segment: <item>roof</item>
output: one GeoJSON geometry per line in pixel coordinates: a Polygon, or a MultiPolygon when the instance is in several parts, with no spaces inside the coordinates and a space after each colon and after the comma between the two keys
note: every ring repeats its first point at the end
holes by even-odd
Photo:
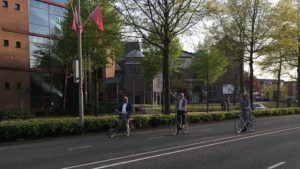
{"type": "Polygon", "coordinates": [[[134,49],[136,50],[132,50],[124,57],[129,58],[131,57],[132,58],[140,58],[144,57],[141,51],[139,50],[138,50],[134,49]]]}
{"type": "Polygon", "coordinates": [[[122,56],[127,56],[128,54],[129,53],[133,50],[141,50],[140,47],[140,43],[138,42],[125,42],[124,49],[124,55],[122,56]]]}

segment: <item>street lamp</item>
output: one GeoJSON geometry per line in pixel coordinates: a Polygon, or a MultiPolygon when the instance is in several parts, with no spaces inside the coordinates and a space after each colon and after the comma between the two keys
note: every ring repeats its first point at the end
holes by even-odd
{"type": "Polygon", "coordinates": [[[83,71],[82,54],[82,48],[81,35],[81,31],[79,31],[83,28],[80,28],[81,23],[81,19],[80,17],[81,13],[80,6],[80,0],[77,0],[77,7],[78,15],[77,22],[78,20],[77,28],[78,48],[79,66],[79,110],[80,124],[82,132],[83,135],[84,133],[84,112],[83,95],[83,71]]]}

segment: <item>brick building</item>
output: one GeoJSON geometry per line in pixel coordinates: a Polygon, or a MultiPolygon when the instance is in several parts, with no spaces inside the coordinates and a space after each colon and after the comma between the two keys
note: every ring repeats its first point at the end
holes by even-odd
{"type": "Polygon", "coordinates": [[[50,36],[54,33],[58,34],[61,33],[60,23],[63,21],[65,10],[65,5],[69,0],[2,0],[2,4],[0,8],[0,79],[0,109],[19,109],[30,110],[41,109],[45,104],[60,107],[63,99],[63,93],[64,73],[62,65],[59,64],[55,55],[50,48],[53,41],[50,36]]]}

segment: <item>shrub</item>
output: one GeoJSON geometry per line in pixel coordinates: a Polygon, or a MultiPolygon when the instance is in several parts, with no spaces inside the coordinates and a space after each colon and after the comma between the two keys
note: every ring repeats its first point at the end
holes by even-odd
{"type": "MultiPolygon", "coordinates": [[[[19,139],[29,139],[49,137],[60,136],[73,135],[81,133],[81,127],[79,123],[79,118],[66,117],[64,118],[40,118],[21,120],[6,120],[0,122],[0,142],[13,141],[19,139]]],[[[235,119],[239,113],[239,111],[234,111],[232,112],[214,112],[210,113],[198,112],[192,112],[187,114],[187,116],[189,123],[199,123],[232,119],[235,119]]],[[[175,114],[167,115],[154,115],[138,114],[133,116],[135,128],[140,128],[162,126],[168,125],[171,119],[175,117],[175,114]]],[[[85,132],[88,133],[108,131],[109,128],[114,121],[117,120],[117,116],[100,116],[96,117],[92,116],[86,116],[85,119],[85,132]]],[[[273,116],[293,114],[300,114],[300,108],[281,108],[279,109],[273,109],[257,110],[253,112],[255,116],[273,116]]]]}
{"type": "Polygon", "coordinates": [[[0,110],[0,120],[15,119],[27,119],[35,117],[35,114],[29,111],[24,111],[8,110],[0,110]]]}

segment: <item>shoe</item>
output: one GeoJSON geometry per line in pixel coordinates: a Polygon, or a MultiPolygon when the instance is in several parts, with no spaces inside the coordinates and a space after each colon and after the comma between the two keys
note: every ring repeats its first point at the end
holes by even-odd
{"type": "Polygon", "coordinates": [[[128,131],[126,134],[127,138],[130,134],[128,131]]]}

